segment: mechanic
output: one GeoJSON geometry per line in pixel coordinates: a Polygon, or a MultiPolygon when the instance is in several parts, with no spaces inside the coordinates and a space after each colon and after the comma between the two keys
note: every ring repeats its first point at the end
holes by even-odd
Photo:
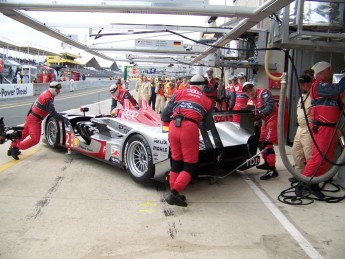
{"type": "Polygon", "coordinates": [[[207,82],[207,86],[205,86],[203,91],[206,95],[207,97],[211,99],[213,103],[211,104],[214,106],[216,106],[217,97],[217,93],[218,83],[216,79],[216,78],[213,77],[214,72],[212,68],[210,68],[206,70],[206,72],[207,78],[206,76],[207,82]]]}
{"type": "Polygon", "coordinates": [[[55,96],[59,94],[62,87],[60,82],[53,81],[50,84],[48,89],[42,93],[40,95],[33,104],[28,112],[22,133],[22,137],[12,142],[8,151],[8,156],[12,156],[14,159],[19,160],[18,155],[20,154],[20,150],[25,150],[39,143],[41,135],[41,124],[43,119],[49,114],[57,120],[60,120],[66,123],[68,122],[67,118],[63,116],[56,112],[54,105],[54,100],[55,96]]]}
{"type": "Polygon", "coordinates": [[[202,75],[194,75],[190,81],[190,88],[182,90],[176,92],[168,103],[161,115],[162,121],[170,121],[169,128],[168,138],[171,150],[171,170],[169,174],[169,180],[171,193],[165,197],[167,204],[187,207],[186,197],[179,193],[186,188],[192,177],[196,173],[196,163],[198,162],[199,146],[199,125],[201,120],[212,119],[211,107],[213,102],[203,93],[203,88],[207,83],[202,75]]]}
{"type": "MultiPolygon", "coordinates": [[[[311,129],[315,140],[322,154],[321,155],[312,141],[312,154],[311,158],[304,169],[302,174],[307,177],[320,176],[326,172],[329,164],[323,157],[325,155],[328,160],[332,161],[336,139],[336,134],[334,134],[336,123],[341,113],[339,94],[345,90],[345,76],[336,84],[332,84],[333,70],[332,72],[331,64],[327,62],[322,61],[315,64],[312,68],[314,70],[315,82],[313,82],[310,92],[311,104],[311,129]]],[[[314,187],[319,187],[315,185],[314,187]]]]}
{"type": "Polygon", "coordinates": [[[250,99],[248,103],[255,106],[255,114],[256,122],[264,122],[260,128],[260,135],[258,144],[260,151],[266,149],[262,154],[264,160],[264,164],[257,166],[258,169],[263,169],[268,171],[259,178],[262,180],[267,180],[271,178],[279,176],[275,166],[276,158],[274,149],[273,144],[277,144],[277,132],[278,110],[277,106],[274,101],[271,93],[268,89],[260,88],[256,88],[252,82],[245,82],[243,86],[242,90],[248,97],[250,99]]]}
{"type": "MultiPolygon", "coordinates": [[[[231,98],[231,102],[230,107],[234,107],[233,108],[232,110],[237,111],[242,110],[242,109],[247,107],[248,97],[243,90],[243,89],[242,85],[238,83],[238,78],[239,77],[235,76],[232,78],[233,84],[233,91],[230,93],[232,94],[231,98]]],[[[239,123],[240,123],[241,116],[239,114],[235,114],[234,116],[233,114],[233,121],[239,123]]]]}
{"type": "MultiPolygon", "coordinates": [[[[112,98],[116,100],[123,106],[124,102],[124,98],[125,99],[129,100],[132,105],[138,109],[139,109],[139,106],[137,102],[134,97],[130,94],[129,90],[123,89],[121,88],[117,85],[114,84],[110,86],[110,92],[112,96],[112,98]]],[[[115,108],[111,111],[111,115],[116,117],[119,111],[119,108],[115,108]]]]}
{"type": "MultiPolygon", "coordinates": [[[[122,83],[120,78],[118,79],[116,79],[116,83],[110,86],[110,90],[114,85],[118,86],[119,89],[122,89],[122,83]]],[[[117,99],[116,99],[113,97],[112,96],[111,111],[113,111],[117,106],[117,99]]]]}
{"type": "MultiPolygon", "coordinates": [[[[309,161],[312,153],[312,142],[309,130],[308,131],[307,123],[301,102],[303,102],[304,107],[307,117],[309,123],[311,120],[310,94],[310,90],[312,83],[311,78],[307,75],[303,75],[298,79],[300,87],[302,94],[302,99],[299,99],[297,106],[297,121],[298,125],[292,148],[292,153],[295,165],[294,167],[298,172],[302,172],[305,166],[305,163],[309,161]]],[[[296,178],[289,178],[290,181],[296,181],[296,178]]]]}

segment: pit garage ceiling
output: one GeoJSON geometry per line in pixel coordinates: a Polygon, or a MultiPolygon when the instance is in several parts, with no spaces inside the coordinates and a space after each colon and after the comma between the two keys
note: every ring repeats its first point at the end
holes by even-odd
{"type": "MultiPolygon", "coordinates": [[[[128,0],[124,1],[114,0],[93,1],[89,0],[85,0],[81,2],[77,1],[55,0],[57,1],[29,1],[8,0],[0,2],[0,12],[6,16],[72,46],[85,51],[93,55],[109,61],[117,61],[114,52],[141,52],[145,54],[174,54],[178,58],[191,65],[196,65],[201,62],[205,62],[206,57],[210,54],[216,52],[219,46],[224,46],[247,31],[274,12],[276,12],[291,3],[294,0],[268,0],[258,7],[213,5],[212,1],[202,0],[173,0],[169,1],[163,0],[153,0],[149,1],[145,0],[137,1],[128,0]],[[175,15],[202,16],[211,18],[224,17],[235,17],[239,20],[233,28],[216,28],[193,26],[186,26],[135,24],[105,24],[101,26],[89,24],[90,34],[99,31],[99,36],[106,37],[102,35],[102,31],[130,27],[132,32],[142,33],[146,30],[157,30],[175,32],[181,31],[200,32],[207,32],[209,31],[220,32],[224,35],[215,42],[212,46],[200,48],[191,52],[188,48],[179,51],[168,53],[159,53],[154,49],[137,50],[121,48],[105,48],[92,46],[84,44],[61,32],[56,28],[65,26],[73,27],[74,21],[69,21],[63,24],[48,24],[34,18],[29,14],[36,11],[43,12],[66,12],[89,13],[91,22],[93,13],[115,13],[142,14],[166,14],[175,15]]],[[[160,63],[161,58],[153,58],[152,62],[160,63]]],[[[140,36],[145,39],[145,34],[140,36]]],[[[81,25],[74,25],[77,28],[81,25]]],[[[247,0],[242,3],[246,4],[247,0]]]]}

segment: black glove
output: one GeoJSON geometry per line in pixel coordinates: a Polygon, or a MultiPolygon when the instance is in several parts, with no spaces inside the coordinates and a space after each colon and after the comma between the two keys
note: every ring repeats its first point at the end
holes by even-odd
{"type": "Polygon", "coordinates": [[[67,117],[63,116],[62,115],[62,120],[65,125],[67,125],[69,123],[69,119],[67,117]]]}
{"type": "Polygon", "coordinates": [[[262,119],[263,118],[263,114],[261,113],[256,113],[255,116],[255,120],[257,121],[262,119]]]}

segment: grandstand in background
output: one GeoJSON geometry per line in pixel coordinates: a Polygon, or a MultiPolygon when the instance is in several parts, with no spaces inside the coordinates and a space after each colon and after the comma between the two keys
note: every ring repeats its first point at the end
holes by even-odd
{"type": "MultiPolygon", "coordinates": [[[[41,82],[42,74],[45,69],[52,69],[56,71],[54,80],[58,80],[62,78],[65,80],[73,79],[75,81],[81,80],[87,78],[108,78],[123,77],[123,73],[117,66],[116,62],[114,62],[108,67],[101,67],[95,57],[91,58],[87,63],[83,64],[75,60],[82,57],[67,52],[58,54],[56,53],[28,46],[20,46],[3,41],[0,40],[0,84],[4,84],[17,83],[17,74],[19,73],[23,76],[28,66],[37,68],[37,75],[30,75],[30,82],[41,82]]],[[[33,68],[31,71],[35,71],[33,68]]]]}

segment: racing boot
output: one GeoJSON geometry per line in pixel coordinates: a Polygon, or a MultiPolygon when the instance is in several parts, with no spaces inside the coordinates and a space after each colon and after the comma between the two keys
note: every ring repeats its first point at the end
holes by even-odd
{"type": "Polygon", "coordinates": [[[260,180],[267,180],[271,178],[278,177],[279,174],[278,173],[275,168],[273,169],[268,169],[268,171],[264,175],[260,177],[260,180]]]}
{"type": "Polygon", "coordinates": [[[311,184],[309,188],[311,193],[312,194],[318,198],[319,199],[324,199],[325,197],[325,195],[323,194],[321,189],[318,184],[311,184]]]}
{"type": "Polygon", "coordinates": [[[170,193],[167,197],[165,197],[166,202],[170,205],[175,205],[183,207],[187,207],[189,205],[184,201],[183,201],[179,195],[179,194],[170,193]]]}
{"type": "Polygon", "coordinates": [[[262,170],[269,170],[269,166],[267,162],[265,160],[264,164],[263,164],[256,166],[257,169],[262,170]]]}
{"type": "Polygon", "coordinates": [[[15,160],[19,160],[18,154],[19,155],[21,153],[18,148],[14,147],[10,147],[7,153],[8,156],[12,156],[15,160]]]}
{"type": "Polygon", "coordinates": [[[186,201],[186,196],[184,195],[178,194],[179,198],[183,201],[186,201]]]}

